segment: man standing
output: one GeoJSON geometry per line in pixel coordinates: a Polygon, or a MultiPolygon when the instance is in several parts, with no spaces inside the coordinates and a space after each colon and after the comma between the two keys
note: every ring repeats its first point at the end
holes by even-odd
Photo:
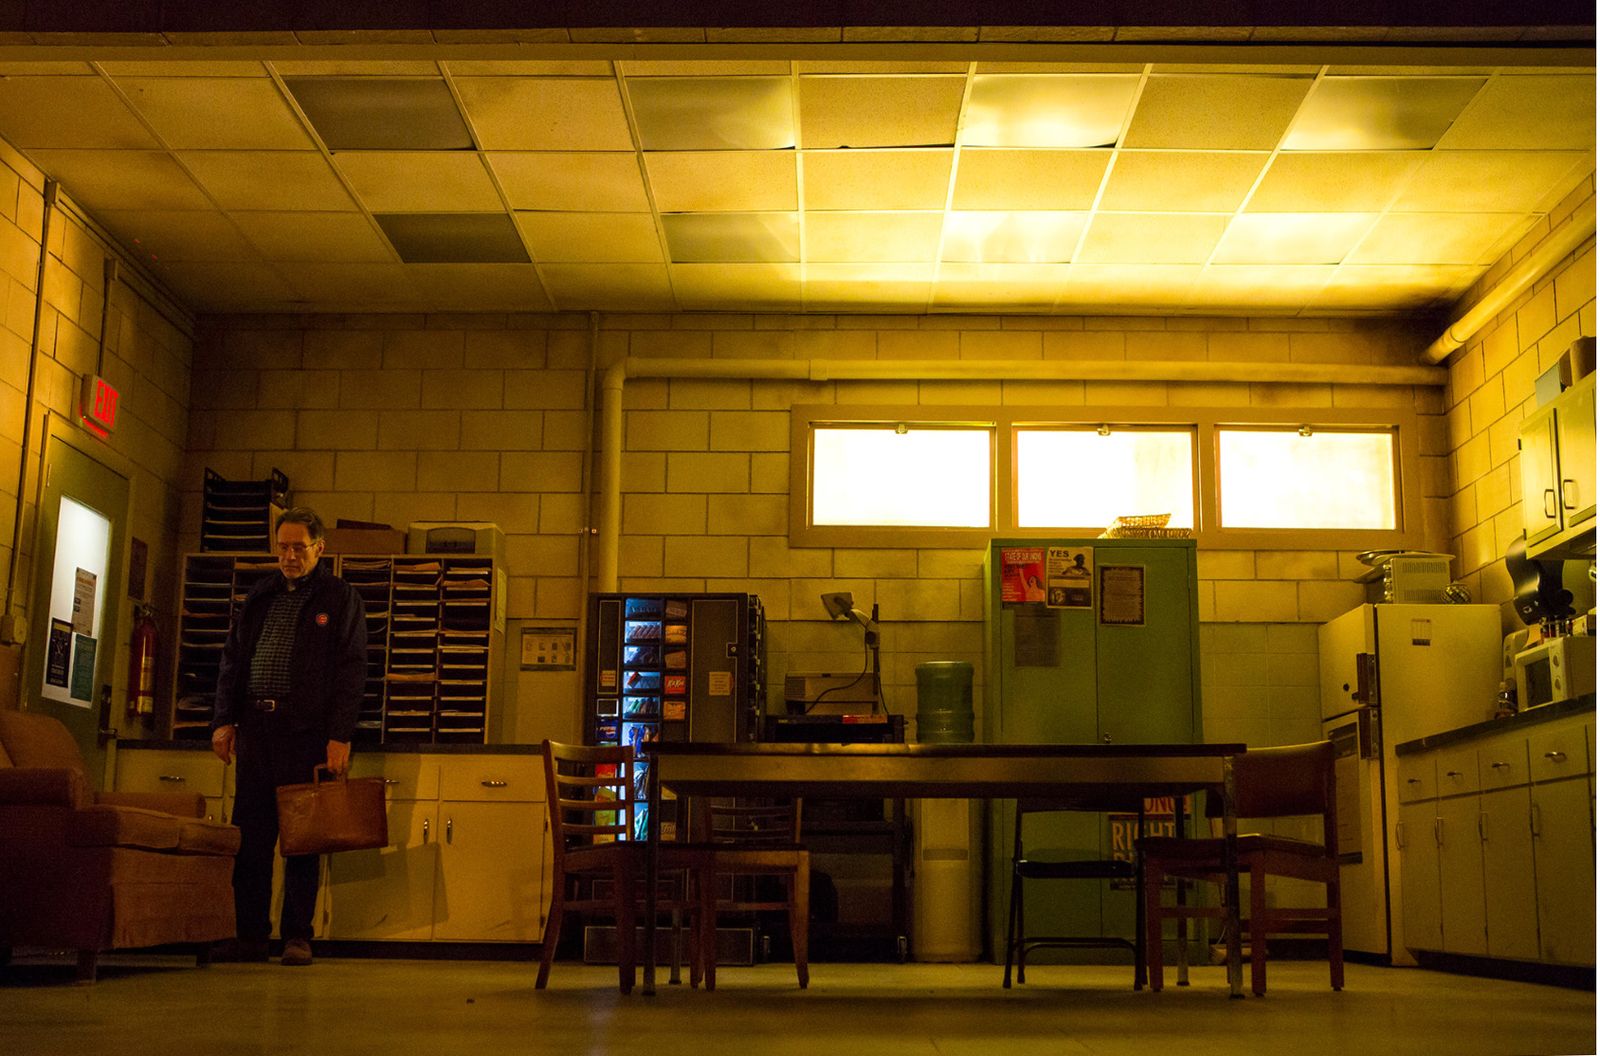
{"type": "MultiPolygon", "coordinates": [[[[270,903],[274,853],[278,837],[277,786],[311,781],[318,766],[342,776],[348,770],[350,747],[366,676],[366,632],[363,607],[358,591],[319,565],[324,543],[323,523],[314,511],[299,506],[280,515],[274,527],[279,573],[253,586],[233,620],[221,660],[212,733],[212,749],[225,763],[238,758],[233,819],[242,836],[233,876],[238,933],[235,948],[221,952],[218,959],[265,961],[271,932],[270,903]]],[[[312,922],[319,880],[317,855],[286,857],[280,933],[284,941],[283,965],[311,965],[312,922]]]]}

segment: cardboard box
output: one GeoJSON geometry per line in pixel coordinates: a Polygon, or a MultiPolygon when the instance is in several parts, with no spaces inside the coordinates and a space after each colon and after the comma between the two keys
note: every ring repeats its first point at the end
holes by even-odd
{"type": "Polygon", "coordinates": [[[325,531],[325,552],[331,554],[398,554],[405,553],[406,533],[397,529],[368,529],[330,528],[325,531]]]}

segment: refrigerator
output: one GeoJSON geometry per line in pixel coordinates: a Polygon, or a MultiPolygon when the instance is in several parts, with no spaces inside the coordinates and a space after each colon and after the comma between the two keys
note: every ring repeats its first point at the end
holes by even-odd
{"type": "MultiPolygon", "coordinates": [[[[593,593],[588,599],[589,632],[586,650],[584,690],[586,743],[597,745],[631,745],[638,753],[646,743],[689,741],[724,743],[757,740],[765,697],[765,620],[758,596],[734,593],[593,593]]],[[[635,838],[643,838],[647,822],[647,766],[635,765],[635,838]]],[[[664,835],[670,835],[677,819],[663,810],[664,835]]]]}
{"type": "Polygon", "coordinates": [[[1414,964],[1403,945],[1401,879],[1395,830],[1399,815],[1395,745],[1437,733],[1490,719],[1502,675],[1500,608],[1496,605],[1364,604],[1319,628],[1321,733],[1336,745],[1336,785],[1344,948],[1394,964],[1414,964]]]}

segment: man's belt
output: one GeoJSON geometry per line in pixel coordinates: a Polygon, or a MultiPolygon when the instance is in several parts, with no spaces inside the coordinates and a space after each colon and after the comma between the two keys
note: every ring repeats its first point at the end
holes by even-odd
{"type": "Polygon", "coordinates": [[[250,696],[249,701],[250,707],[255,711],[265,713],[273,713],[285,706],[287,702],[280,698],[257,696],[250,696]]]}

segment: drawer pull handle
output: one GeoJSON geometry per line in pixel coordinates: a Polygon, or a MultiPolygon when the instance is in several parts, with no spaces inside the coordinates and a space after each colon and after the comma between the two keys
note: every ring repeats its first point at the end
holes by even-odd
{"type": "Polygon", "coordinates": [[[1423,782],[1418,778],[1412,777],[1407,779],[1407,783],[1413,785],[1419,785],[1423,782]]]}
{"type": "Polygon", "coordinates": [[[1463,776],[1462,771],[1449,770],[1445,772],[1447,777],[1456,778],[1463,776]]]}
{"type": "Polygon", "coordinates": [[[1565,752],[1556,750],[1544,752],[1544,757],[1556,763],[1566,762],[1567,756],[1565,752]]]}
{"type": "Polygon", "coordinates": [[[483,787],[490,788],[502,788],[507,787],[508,783],[506,780],[496,779],[484,779],[479,782],[483,787]]]}
{"type": "Polygon", "coordinates": [[[1505,762],[1497,761],[1490,764],[1492,769],[1510,769],[1510,764],[1505,762]]]}
{"type": "Polygon", "coordinates": [[[430,837],[430,823],[431,819],[424,818],[422,825],[422,840],[423,844],[427,844],[430,837]]]}
{"type": "Polygon", "coordinates": [[[401,784],[401,780],[397,778],[386,777],[382,779],[384,784],[388,786],[398,785],[401,784]]]}
{"type": "Polygon", "coordinates": [[[163,782],[183,783],[186,782],[186,777],[182,775],[168,774],[161,774],[158,779],[163,782]]]}

